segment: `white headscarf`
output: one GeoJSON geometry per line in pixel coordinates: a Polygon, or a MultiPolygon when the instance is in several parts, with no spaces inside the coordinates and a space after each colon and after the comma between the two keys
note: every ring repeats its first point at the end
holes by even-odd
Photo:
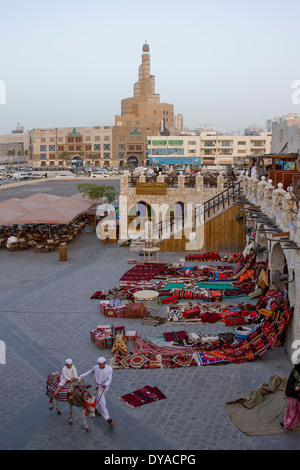
{"type": "Polygon", "coordinates": [[[97,361],[99,364],[104,363],[106,362],[106,358],[102,357],[99,357],[97,360],[97,361]]]}

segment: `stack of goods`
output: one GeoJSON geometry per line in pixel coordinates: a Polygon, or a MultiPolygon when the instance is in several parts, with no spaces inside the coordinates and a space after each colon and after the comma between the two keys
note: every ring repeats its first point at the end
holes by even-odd
{"type": "Polygon", "coordinates": [[[125,335],[126,341],[136,341],[137,337],[138,337],[137,332],[138,331],[126,331],[125,335]]]}
{"type": "Polygon", "coordinates": [[[101,300],[100,303],[100,312],[106,316],[107,317],[116,317],[120,318],[123,317],[128,308],[128,306],[118,299],[113,299],[109,300],[101,300]]]}
{"type": "Polygon", "coordinates": [[[112,348],[113,343],[112,332],[110,325],[98,325],[96,329],[90,331],[91,342],[92,340],[98,348],[99,349],[107,349],[112,348]]]}
{"type": "Polygon", "coordinates": [[[123,316],[126,318],[143,318],[146,314],[146,308],[143,304],[138,302],[133,302],[135,303],[131,303],[125,311],[123,316]]]}

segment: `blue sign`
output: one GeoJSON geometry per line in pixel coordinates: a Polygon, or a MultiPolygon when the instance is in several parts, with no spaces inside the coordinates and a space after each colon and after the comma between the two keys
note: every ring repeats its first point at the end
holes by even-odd
{"type": "Polygon", "coordinates": [[[158,156],[160,157],[150,157],[150,164],[165,164],[174,165],[178,164],[182,165],[193,164],[201,164],[201,157],[162,157],[158,156]]]}

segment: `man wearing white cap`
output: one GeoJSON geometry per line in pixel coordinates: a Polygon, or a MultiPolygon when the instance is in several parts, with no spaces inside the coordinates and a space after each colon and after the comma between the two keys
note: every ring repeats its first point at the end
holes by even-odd
{"type": "Polygon", "coordinates": [[[79,379],[76,368],[73,364],[73,360],[69,358],[65,360],[65,365],[62,369],[60,380],[58,387],[56,391],[53,395],[55,397],[57,394],[66,383],[74,380],[78,380],[79,379]]]}
{"type": "Polygon", "coordinates": [[[96,360],[98,364],[88,371],[80,375],[80,378],[86,377],[94,373],[95,382],[98,389],[96,397],[97,403],[96,408],[98,412],[110,425],[114,425],[113,421],[110,417],[106,404],[106,400],[105,396],[109,389],[110,385],[112,381],[112,375],[113,371],[112,367],[106,364],[106,360],[104,357],[100,357],[96,360]]]}

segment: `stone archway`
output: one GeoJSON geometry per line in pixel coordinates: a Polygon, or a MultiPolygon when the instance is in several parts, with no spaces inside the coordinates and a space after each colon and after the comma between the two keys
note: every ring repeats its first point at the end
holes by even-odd
{"type": "Polygon", "coordinates": [[[256,242],[259,246],[263,247],[264,245],[266,248],[266,249],[262,254],[262,258],[259,260],[262,261],[267,261],[268,257],[268,243],[267,236],[265,232],[266,229],[265,229],[264,225],[260,225],[260,226],[256,233],[256,242]]]}
{"type": "Polygon", "coordinates": [[[135,238],[138,236],[145,236],[145,227],[149,231],[149,226],[148,221],[153,225],[155,221],[155,213],[153,209],[150,204],[149,204],[144,201],[140,201],[130,207],[128,214],[128,233],[131,238],[135,238]]]}
{"type": "Polygon", "coordinates": [[[139,164],[138,157],[135,155],[130,155],[127,160],[127,162],[128,166],[137,167],[139,164]]]}
{"type": "Polygon", "coordinates": [[[78,168],[82,168],[83,166],[83,160],[80,156],[76,155],[72,157],[71,162],[71,164],[74,168],[74,166],[78,168]]]}
{"type": "MultiPolygon", "coordinates": [[[[288,267],[286,257],[284,252],[281,247],[280,243],[276,243],[272,248],[270,256],[270,287],[271,289],[282,290],[281,288],[278,288],[278,284],[277,286],[274,279],[275,274],[278,273],[281,275],[289,273],[288,272],[288,267]]],[[[286,289],[288,289],[288,284],[285,285],[286,289]]]]}

